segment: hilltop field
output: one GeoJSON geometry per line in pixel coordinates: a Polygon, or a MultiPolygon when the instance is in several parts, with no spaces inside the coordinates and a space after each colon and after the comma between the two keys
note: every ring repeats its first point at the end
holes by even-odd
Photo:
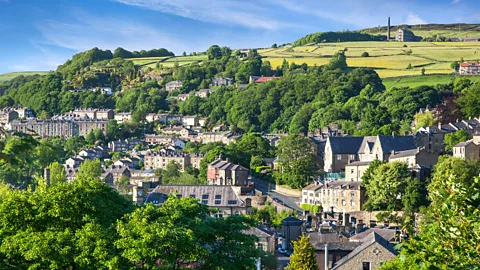
{"type": "Polygon", "coordinates": [[[0,82],[3,81],[7,81],[12,79],[21,75],[26,76],[39,74],[37,75],[44,75],[48,73],[47,71],[28,71],[26,72],[14,72],[2,74],[0,74],[0,82]]]}

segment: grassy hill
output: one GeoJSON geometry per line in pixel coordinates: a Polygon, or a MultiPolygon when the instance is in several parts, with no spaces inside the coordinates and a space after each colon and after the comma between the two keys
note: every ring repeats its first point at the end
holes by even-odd
{"type": "Polygon", "coordinates": [[[39,74],[40,75],[44,75],[48,73],[48,71],[28,71],[26,72],[14,72],[2,74],[0,74],[0,81],[7,81],[19,76],[22,75],[26,76],[31,75],[39,74]]]}
{"type": "Polygon", "coordinates": [[[413,42],[409,43],[393,42],[344,42],[342,43],[325,43],[313,44],[291,48],[268,49],[259,51],[264,60],[268,60],[274,68],[281,65],[284,59],[291,63],[293,62],[297,64],[307,63],[309,65],[323,65],[327,63],[335,52],[346,49],[347,63],[350,67],[372,67],[383,78],[410,76],[417,76],[421,75],[421,71],[424,67],[427,74],[445,75],[449,76],[455,71],[450,68],[451,62],[458,61],[462,58],[465,60],[476,60],[480,58],[480,43],[476,42],[413,42]],[[364,52],[368,53],[369,57],[361,57],[364,52]],[[408,68],[410,64],[412,68],[408,68]]]}
{"type": "Polygon", "coordinates": [[[202,61],[207,59],[207,55],[200,55],[196,56],[185,56],[163,57],[159,57],[137,58],[127,58],[124,60],[129,60],[133,62],[137,66],[143,69],[148,67],[155,68],[158,62],[163,68],[169,68],[174,67],[175,63],[178,63],[179,66],[186,65],[193,63],[201,63],[202,61]]]}
{"type": "MultiPolygon", "coordinates": [[[[391,29],[391,36],[393,37],[398,28],[406,28],[412,31],[416,36],[420,36],[425,38],[430,37],[437,35],[443,36],[449,38],[480,38],[480,24],[427,24],[423,25],[403,25],[393,26],[391,29]]],[[[360,30],[360,32],[365,33],[376,35],[387,35],[387,26],[380,26],[382,27],[377,27],[365,29],[360,30]]]]}

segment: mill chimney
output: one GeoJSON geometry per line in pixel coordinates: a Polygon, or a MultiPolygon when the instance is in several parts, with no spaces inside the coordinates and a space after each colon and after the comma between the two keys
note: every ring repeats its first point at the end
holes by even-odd
{"type": "Polygon", "coordinates": [[[387,32],[387,41],[391,40],[390,39],[390,17],[388,17],[388,21],[387,32]]]}

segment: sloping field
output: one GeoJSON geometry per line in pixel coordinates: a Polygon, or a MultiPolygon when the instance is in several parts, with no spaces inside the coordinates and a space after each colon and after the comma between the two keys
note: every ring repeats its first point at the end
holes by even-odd
{"type": "Polygon", "coordinates": [[[33,75],[37,74],[40,75],[44,75],[50,72],[46,71],[29,71],[27,72],[14,72],[2,74],[0,74],[0,81],[7,81],[19,76],[23,75],[24,76],[33,75]]]}

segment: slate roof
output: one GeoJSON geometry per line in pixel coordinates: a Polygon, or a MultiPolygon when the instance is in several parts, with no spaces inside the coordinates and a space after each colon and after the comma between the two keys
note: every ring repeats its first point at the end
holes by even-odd
{"type": "Polygon", "coordinates": [[[416,148],[414,149],[402,151],[399,152],[394,154],[394,155],[390,157],[390,159],[394,159],[399,158],[413,156],[419,153],[422,149],[416,148]]]}
{"type": "Polygon", "coordinates": [[[315,250],[320,251],[325,250],[325,244],[328,244],[328,250],[331,251],[352,251],[354,250],[361,245],[362,245],[362,242],[331,242],[329,243],[315,243],[314,246],[315,250]]]}
{"type": "Polygon", "coordinates": [[[336,137],[329,137],[327,141],[327,145],[329,140],[330,144],[330,145],[332,153],[337,154],[354,154],[358,153],[363,142],[364,138],[365,137],[351,137],[347,136],[343,137],[339,137],[335,136],[336,137]]]}
{"type": "Polygon", "coordinates": [[[221,170],[240,171],[248,171],[248,169],[240,165],[237,165],[230,162],[225,161],[220,159],[217,159],[215,160],[209,164],[209,167],[217,168],[221,170]]]}
{"type": "Polygon", "coordinates": [[[311,190],[315,191],[321,189],[323,185],[313,184],[311,184],[307,186],[302,189],[303,190],[311,190]]]}
{"type": "Polygon", "coordinates": [[[194,197],[199,200],[207,203],[205,204],[211,207],[235,207],[242,206],[243,202],[237,195],[231,186],[209,185],[159,185],[147,196],[145,203],[156,201],[161,204],[167,199],[169,194],[173,194],[175,193],[184,197],[194,197]],[[235,204],[229,204],[229,201],[235,201],[235,204]],[[219,201],[219,204],[215,203],[219,201]]]}
{"type": "Polygon", "coordinates": [[[377,243],[387,250],[389,252],[396,256],[399,253],[395,250],[394,249],[392,244],[391,244],[377,233],[373,232],[363,239],[365,240],[365,241],[346,256],[339,260],[332,269],[332,270],[339,269],[339,267],[343,264],[347,262],[354,257],[362,252],[366,249],[373,244],[377,243]]]}
{"type": "Polygon", "coordinates": [[[370,153],[372,151],[375,141],[376,143],[377,137],[375,136],[365,136],[363,140],[359,150],[359,154],[365,154],[365,146],[367,146],[368,145],[370,153]]]}
{"type": "Polygon", "coordinates": [[[396,152],[414,149],[417,148],[415,141],[413,136],[382,136],[378,135],[378,141],[383,152],[383,153],[388,154],[386,153],[391,153],[392,150],[396,152]]]}
{"type": "Polygon", "coordinates": [[[473,140],[467,140],[469,141],[461,142],[453,146],[454,147],[465,147],[471,143],[473,143],[473,140]]]}
{"type": "Polygon", "coordinates": [[[300,219],[290,216],[282,220],[282,225],[300,225],[304,223],[304,221],[302,220],[298,220],[300,219]]]}
{"type": "Polygon", "coordinates": [[[350,237],[350,241],[354,241],[363,242],[369,239],[365,238],[373,233],[376,233],[385,239],[385,240],[390,241],[395,238],[396,234],[397,234],[397,230],[390,229],[372,228],[368,228],[368,229],[364,231],[350,237]]]}
{"type": "Polygon", "coordinates": [[[357,190],[361,188],[361,182],[353,181],[332,181],[323,186],[325,187],[323,188],[334,189],[344,189],[357,190]]]}
{"type": "Polygon", "coordinates": [[[346,165],[347,166],[363,166],[370,165],[371,161],[357,161],[346,165]]]}
{"type": "Polygon", "coordinates": [[[267,230],[260,227],[255,227],[244,231],[244,233],[250,235],[254,235],[258,237],[259,238],[266,238],[270,237],[274,235],[274,232],[270,231],[267,230]]]}

